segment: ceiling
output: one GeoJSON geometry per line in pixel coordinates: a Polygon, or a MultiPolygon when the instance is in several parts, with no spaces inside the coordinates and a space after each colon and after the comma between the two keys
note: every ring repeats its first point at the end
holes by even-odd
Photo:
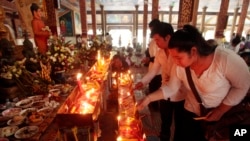
{"type": "MultiPolygon", "coordinates": [[[[109,11],[134,11],[135,9],[135,5],[139,5],[139,11],[143,11],[144,0],[96,0],[96,10],[100,10],[100,4],[104,5],[104,10],[109,11]]],[[[207,12],[218,12],[220,8],[220,4],[222,0],[199,0],[199,6],[198,11],[201,12],[202,12],[202,8],[205,6],[207,6],[207,12]]],[[[173,11],[178,11],[179,7],[179,1],[181,0],[159,0],[159,11],[168,11],[170,5],[173,5],[173,11]]],[[[228,12],[234,12],[234,9],[237,7],[242,7],[243,0],[229,0],[229,5],[228,12]]],[[[152,9],[152,1],[154,0],[148,0],[148,10],[151,11],[152,9]]],[[[71,3],[73,3],[76,5],[80,4],[79,3],[79,0],[67,0],[71,3]]],[[[89,11],[90,9],[90,1],[92,0],[87,0],[87,7],[89,11]]],[[[248,8],[248,12],[250,15],[250,8],[248,8]]]]}

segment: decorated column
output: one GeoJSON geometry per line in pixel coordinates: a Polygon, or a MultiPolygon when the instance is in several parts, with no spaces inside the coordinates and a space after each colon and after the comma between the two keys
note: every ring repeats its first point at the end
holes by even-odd
{"type": "Polygon", "coordinates": [[[243,30],[245,21],[247,14],[250,1],[250,0],[243,0],[241,14],[240,16],[238,25],[237,34],[240,34],[241,35],[243,30]]]}
{"type": "Polygon", "coordinates": [[[105,36],[105,31],[106,33],[104,26],[105,28],[105,21],[104,17],[105,19],[104,11],[104,7],[101,3],[100,7],[101,9],[101,23],[102,21],[101,25],[102,31],[102,35],[105,36]]]}
{"type": "Polygon", "coordinates": [[[92,24],[93,36],[96,36],[96,11],[95,4],[95,0],[91,0],[91,10],[92,24]]]}
{"type": "Polygon", "coordinates": [[[204,6],[203,9],[202,13],[202,17],[200,30],[203,34],[205,27],[205,18],[206,14],[207,6],[204,6]]]}
{"type": "Polygon", "coordinates": [[[192,25],[195,26],[196,26],[197,22],[198,8],[199,4],[199,0],[194,0],[193,6],[192,17],[192,25]]]}
{"type": "Polygon", "coordinates": [[[183,27],[183,25],[187,24],[193,21],[192,20],[192,19],[194,7],[195,0],[180,0],[179,11],[178,19],[178,23],[177,27],[178,29],[183,27]]]}
{"type": "Polygon", "coordinates": [[[147,28],[148,22],[147,24],[148,19],[147,21],[148,15],[148,0],[144,0],[144,5],[143,20],[143,41],[142,52],[144,52],[146,48],[146,40],[147,28]]]}
{"type": "Polygon", "coordinates": [[[81,20],[82,34],[82,38],[85,38],[86,40],[87,36],[87,30],[88,32],[87,25],[87,16],[86,1],[84,0],[80,0],[79,2],[80,12],[81,20]]]}
{"type": "Polygon", "coordinates": [[[138,29],[138,9],[139,5],[135,5],[135,9],[134,20],[134,31],[133,29],[134,33],[134,35],[133,33],[135,40],[136,38],[136,43],[137,43],[138,29]]]}
{"type": "Polygon", "coordinates": [[[159,0],[153,0],[152,3],[152,19],[159,19],[158,6],[159,8],[159,0]]]}
{"type": "Polygon", "coordinates": [[[226,28],[227,24],[228,16],[228,12],[227,14],[229,4],[229,0],[222,0],[221,3],[220,8],[219,12],[220,11],[217,18],[217,23],[215,33],[215,38],[220,39],[224,38],[224,29],[226,28]]]}
{"type": "Polygon", "coordinates": [[[58,23],[57,20],[58,18],[56,14],[55,3],[54,1],[49,0],[45,0],[44,2],[45,8],[44,8],[46,11],[47,17],[46,15],[47,21],[47,25],[49,26],[52,33],[53,34],[57,35],[58,34],[57,30],[57,26],[58,27],[60,26],[56,24],[58,23]]]}
{"type": "Polygon", "coordinates": [[[172,24],[172,16],[173,10],[172,12],[173,8],[173,4],[172,3],[169,7],[169,23],[172,24]]]}
{"type": "Polygon", "coordinates": [[[233,22],[232,24],[230,36],[232,37],[233,33],[234,33],[236,21],[238,16],[238,12],[240,8],[238,6],[234,9],[233,22]]]}

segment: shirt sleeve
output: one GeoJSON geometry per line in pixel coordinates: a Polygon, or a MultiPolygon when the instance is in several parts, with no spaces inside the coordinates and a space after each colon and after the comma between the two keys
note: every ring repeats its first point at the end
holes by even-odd
{"type": "Polygon", "coordinates": [[[180,79],[178,78],[177,73],[177,66],[175,65],[174,64],[171,70],[170,80],[166,83],[168,84],[162,86],[161,89],[163,93],[164,97],[164,99],[167,99],[171,97],[176,94],[178,94],[178,92],[180,88],[182,83],[180,79]]]}
{"type": "Polygon", "coordinates": [[[247,66],[245,62],[241,57],[236,54],[232,54],[227,56],[227,62],[224,64],[227,65],[223,68],[225,68],[225,76],[228,80],[230,82],[231,86],[227,95],[223,101],[224,104],[233,106],[236,105],[241,102],[244,97],[245,97],[248,90],[250,86],[250,74],[247,66]]]}
{"type": "Polygon", "coordinates": [[[141,82],[145,85],[146,85],[153,79],[155,75],[157,75],[160,69],[161,69],[161,65],[158,60],[157,57],[156,57],[153,64],[151,70],[150,68],[150,72],[149,70],[143,78],[142,78],[141,82]]]}

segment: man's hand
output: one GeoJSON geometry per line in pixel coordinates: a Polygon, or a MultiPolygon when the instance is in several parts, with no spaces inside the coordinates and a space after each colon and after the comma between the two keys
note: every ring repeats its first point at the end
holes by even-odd
{"type": "Polygon", "coordinates": [[[151,101],[149,96],[147,96],[142,99],[142,100],[138,102],[137,106],[136,106],[138,110],[143,110],[151,101]]]}
{"type": "Polygon", "coordinates": [[[134,89],[137,90],[138,89],[142,89],[143,87],[143,83],[142,82],[138,82],[135,86],[134,89]]]}
{"type": "Polygon", "coordinates": [[[216,121],[220,120],[223,115],[229,110],[233,107],[231,106],[229,106],[222,103],[221,105],[209,112],[206,116],[205,120],[208,121],[216,121]]]}

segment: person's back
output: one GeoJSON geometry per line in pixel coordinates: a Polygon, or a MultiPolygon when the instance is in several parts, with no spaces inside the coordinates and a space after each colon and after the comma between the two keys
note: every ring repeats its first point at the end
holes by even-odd
{"type": "Polygon", "coordinates": [[[241,36],[239,35],[237,35],[232,39],[231,44],[233,47],[233,49],[235,53],[238,53],[244,50],[244,41],[241,40],[241,36]]]}

